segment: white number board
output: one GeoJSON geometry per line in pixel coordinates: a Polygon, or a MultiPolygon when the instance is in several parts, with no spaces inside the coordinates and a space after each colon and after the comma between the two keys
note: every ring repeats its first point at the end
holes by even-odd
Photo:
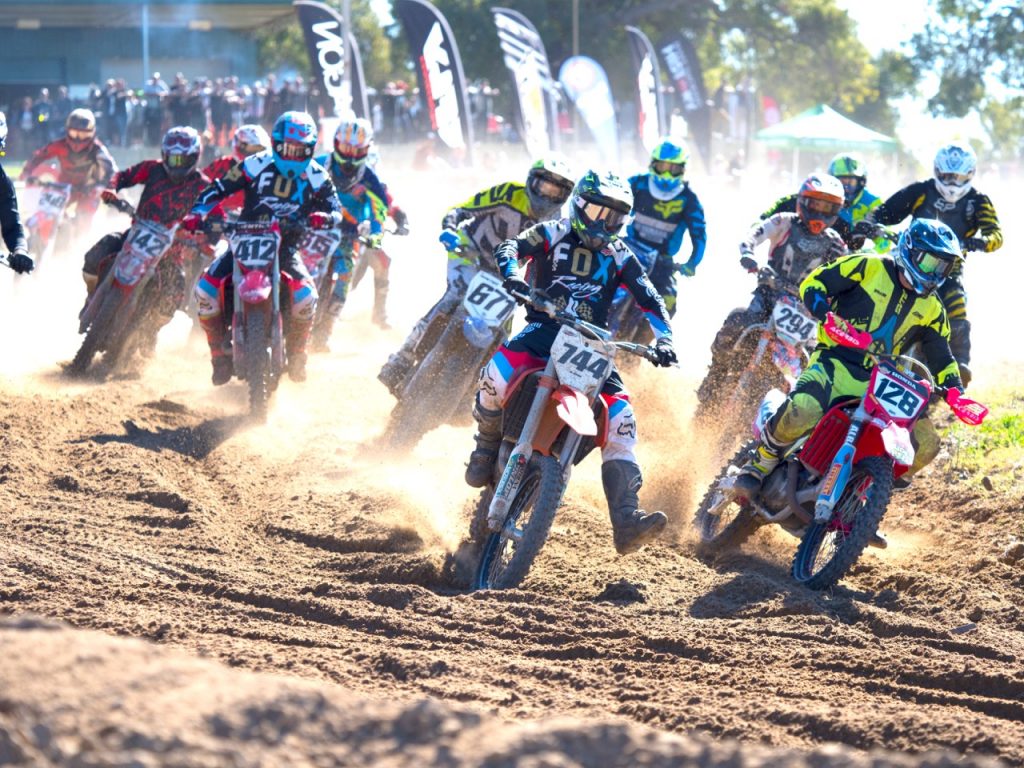
{"type": "Polygon", "coordinates": [[[230,237],[231,248],[233,256],[248,267],[260,267],[270,263],[275,257],[280,239],[276,232],[261,232],[259,233],[236,233],[230,237]]]}
{"type": "Polygon", "coordinates": [[[817,327],[817,322],[805,309],[801,303],[789,296],[783,296],[776,302],[772,316],[772,324],[778,334],[794,344],[806,344],[816,337],[817,327]]]}
{"type": "Polygon", "coordinates": [[[481,270],[477,272],[470,282],[463,301],[463,305],[470,316],[482,318],[490,327],[496,327],[505,321],[512,313],[515,307],[515,300],[502,288],[502,281],[494,275],[481,270]]]}
{"type": "Polygon", "coordinates": [[[607,345],[602,342],[589,340],[573,328],[562,326],[551,348],[551,355],[555,362],[555,371],[560,382],[577,390],[591,399],[598,393],[612,371],[612,353],[607,345]]]}
{"type": "Polygon", "coordinates": [[[875,399],[891,417],[902,420],[914,418],[925,406],[928,400],[902,382],[878,368],[874,377],[872,393],[875,399]]]}

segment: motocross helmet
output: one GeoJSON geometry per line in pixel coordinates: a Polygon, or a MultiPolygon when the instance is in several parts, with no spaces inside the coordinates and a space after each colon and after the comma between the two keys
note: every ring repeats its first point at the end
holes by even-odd
{"type": "Polygon", "coordinates": [[[285,177],[297,179],[303,174],[311,162],[314,154],[317,140],[317,129],[314,120],[308,113],[299,111],[286,111],[278,118],[273,127],[271,134],[273,155],[275,166],[285,177]]]}
{"type": "Polygon", "coordinates": [[[947,203],[953,204],[957,202],[967,194],[971,187],[970,183],[976,170],[977,159],[974,151],[967,143],[951,143],[939,149],[934,159],[934,172],[936,188],[947,203]]]}
{"type": "Polygon", "coordinates": [[[162,140],[161,149],[162,163],[169,177],[173,180],[181,180],[191,172],[198,162],[201,151],[201,140],[199,134],[194,128],[187,126],[177,126],[169,129],[165,134],[162,140]]]}
{"type": "Polygon", "coordinates": [[[361,177],[367,161],[373,141],[373,130],[368,120],[361,118],[354,118],[347,120],[342,120],[335,133],[333,159],[342,176],[352,184],[361,177]]]}
{"type": "Polygon", "coordinates": [[[262,126],[255,124],[246,124],[240,126],[235,132],[233,138],[233,150],[236,159],[240,161],[249,156],[270,148],[270,138],[262,126]]]}
{"type": "Polygon", "coordinates": [[[805,179],[797,195],[797,212],[802,222],[813,235],[821,234],[825,229],[833,224],[844,204],[845,194],[843,186],[838,179],[828,174],[813,173],[805,179]]]}
{"type": "Polygon", "coordinates": [[[0,157],[4,154],[8,132],[8,128],[5,114],[0,110],[0,157]]]}
{"type": "Polygon", "coordinates": [[[958,238],[949,226],[938,219],[914,219],[908,228],[901,234],[895,250],[894,259],[904,278],[918,295],[926,296],[934,292],[952,272],[962,255],[958,238]]]}
{"type": "Polygon", "coordinates": [[[96,121],[93,112],[88,109],[78,108],[71,111],[67,118],[65,123],[66,139],[73,152],[79,153],[85,151],[94,141],[96,134],[96,121]]]}
{"type": "Polygon", "coordinates": [[[683,185],[686,165],[689,159],[689,152],[681,141],[668,137],[663,137],[652,150],[649,167],[650,191],[657,198],[663,200],[670,199],[679,193],[683,185]]]}
{"type": "Polygon", "coordinates": [[[589,169],[576,184],[571,196],[570,217],[571,226],[585,246],[593,251],[597,251],[606,246],[619,232],[633,205],[633,196],[629,185],[619,177],[610,173],[601,174],[589,169]]]}
{"type": "Polygon", "coordinates": [[[566,160],[560,156],[552,155],[536,160],[529,169],[526,185],[526,191],[532,211],[538,220],[544,220],[555,217],[561,207],[568,199],[573,190],[572,172],[566,160]]]}
{"type": "Polygon", "coordinates": [[[845,194],[845,207],[851,206],[865,186],[867,178],[867,169],[865,163],[857,154],[840,153],[833,158],[828,167],[828,174],[837,178],[843,186],[845,194]]]}

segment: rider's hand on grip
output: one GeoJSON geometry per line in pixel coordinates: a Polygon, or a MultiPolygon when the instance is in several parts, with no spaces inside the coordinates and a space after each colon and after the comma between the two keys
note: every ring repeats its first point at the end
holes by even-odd
{"type": "Polygon", "coordinates": [[[852,326],[844,320],[829,311],[824,324],[824,329],[827,335],[842,346],[850,347],[856,349],[866,349],[871,345],[873,338],[869,333],[861,331],[852,326]]]}
{"type": "Polygon", "coordinates": [[[756,260],[749,256],[743,255],[740,260],[740,264],[747,272],[756,274],[759,268],[756,260]]]}
{"type": "Polygon", "coordinates": [[[677,270],[679,274],[685,277],[694,277],[696,268],[688,263],[682,263],[677,266],[677,270]]]}
{"type": "Polygon", "coordinates": [[[8,258],[8,262],[12,270],[19,274],[24,274],[32,271],[35,265],[33,259],[25,252],[19,250],[12,253],[8,258]]]}
{"type": "Polygon", "coordinates": [[[182,229],[189,232],[199,232],[203,224],[203,219],[201,215],[196,213],[189,213],[182,219],[181,224],[182,229]]]}
{"type": "Polygon", "coordinates": [[[663,337],[657,340],[654,347],[655,352],[658,358],[655,364],[662,367],[667,367],[675,364],[678,360],[671,339],[663,337]]]}
{"type": "Polygon", "coordinates": [[[451,252],[460,246],[460,238],[458,233],[453,230],[446,229],[442,231],[439,237],[439,241],[443,244],[447,251],[451,252]]]}
{"type": "Polygon", "coordinates": [[[526,304],[530,293],[530,288],[529,284],[519,277],[508,277],[503,280],[502,286],[505,291],[512,295],[515,300],[521,304],[526,304]]]}
{"type": "Polygon", "coordinates": [[[989,412],[987,407],[971,399],[964,397],[960,389],[953,387],[946,390],[946,402],[959,420],[969,425],[976,426],[982,423],[989,412]]]}
{"type": "Polygon", "coordinates": [[[987,246],[987,242],[984,238],[978,237],[968,237],[963,241],[962,248],[965,252],[973,251],[982,252],[986,250],[987,246]]]}
{"type": "Polygon", "coordinates": [[[879,224],[865,220],[861,220],[856,223],[852,230],[852,234],[862,237],[876,239],[884,235],[884,229],[879,224]]]}
{"type": "Polygon", "coordinates": [[[327,229],[331,227],[333,223],[332,215],[321,211],[314,211],[308,218],[308,224],[313,229],[327,229]]]}
{"type": "Polygon", "coordinates": [[[119,199],[116,191],[112,189],[104,189],[101,193],[101,198],[104,203],[111,204],[116,203],[119,199]]]}

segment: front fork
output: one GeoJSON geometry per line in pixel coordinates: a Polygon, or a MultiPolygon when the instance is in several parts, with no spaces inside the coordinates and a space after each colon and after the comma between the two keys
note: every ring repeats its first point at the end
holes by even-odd
{"type": "Polygon", "coordinates": [[[494,532],[500,531],[508,514],[511,501],[515,498],[526,472],[527,467],[533,452],[533,443],[536,432],[548,401],[556,383],[553,377],[554,369],[554,360],[549,358],[540,380],[528,414],[516,445],[512,450],[501,477],[496,487],[489,507],[487,519],[489,529],[494,532]]]}
{"type": "Polygon", "coordinates": [[[831,519],[835,505],[843,492],[849,479],[856,450],[856,442],[868,418],[862,402],[853,415],[845,440],[836,455],[821,485],[821,489],[815,503],[814,522],[825,523],[831,519]]]}

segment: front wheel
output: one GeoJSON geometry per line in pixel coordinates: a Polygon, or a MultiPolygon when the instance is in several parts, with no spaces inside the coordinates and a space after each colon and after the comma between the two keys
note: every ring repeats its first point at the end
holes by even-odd
{"type": "Polygon", "coordinates": [[[792,575],[795,580],[815,590],[823,590],[835,585],[858,559],[882,520],[892,492],[893,464],[892,459],[875,456],[864,459],[854,466],[846,486],[834,509],[832,519],[825,523],[812,522],[807,528],[797,549],[792,566],[792,575]]]}
{"type": "Polygon", "coordinates": [[[546,541],[561,499],[563,488],[561,467],[555,458],[535,454],[530,460],[516,496],[512,500],[509,513],[501,531],[489,535],[484,544],[475,582],[475,589],[501,589],[514,588],[520,584],[546,541]]]}
{"type": "Polygon", "coordinates": [[[753,455],[759,445],[758,441],[751,441],[742,447],[720,472],[707,491],[694,517],[694,525],[698,533],[697,554],[704,558],[711,558],[725,549],[737,547],[757,530],[761,523],[761,519],[748,504],[742,504],[724,487],[736,474],[735,470],[743,466],[753,455]]]}
{"type": "Polygon", "coordinates": [[[270,376],[271,354],[267,329],[267,322],[263,312],[256,310],[251,310],[245,314],[244,358],[245,362],[245,375],[249,392],[250,414],[254,417],[262,420],[266,419],[271,388],[270,376]]]}
{"type": "Polygon", "coordinates": [[[105,345],[109,344],[111,333],[114,327],[115,319],[120,303],[120,298],[116,291],[109,290],[89,327],[78,351],[68,367],[68,372],[73,375],[82,375],[88,370],[95,356],[105,345]]]}

